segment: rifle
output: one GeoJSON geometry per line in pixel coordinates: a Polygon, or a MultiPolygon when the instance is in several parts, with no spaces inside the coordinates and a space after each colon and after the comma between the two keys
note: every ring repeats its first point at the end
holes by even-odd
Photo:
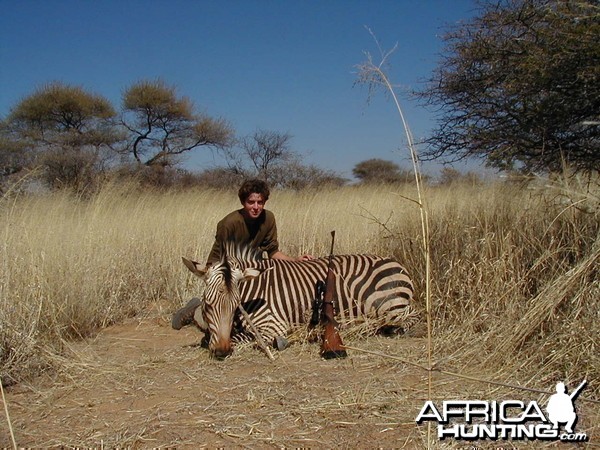
{"type": "Polygon", "coordinates": [[[574,400],[579,394],[583,387],[587,384],[587,380],[585,378],[580,384],[569,396],[572,399],[570,400],[574,400]]]}
{"type": "MultiPolygon", "coordinates": [[[[333,255],[335,236],[335,231],[331,231],[332,238],[331,249],[328,262],[328,269],[325,284],[325,290],[322,289],[322,281],[317,283],[317,296],[322,295],[321,324],[324,328],[321,350],[320,354],[324,359],[341,358],[346,357],[347,353],[345,349],[337,328],[339,323],[335,320],[334,303],[335,281],[335,276],[333,272],[333,255]]],[[[314,303],[319,304],[319,297],[314,303]]]]}
{"type": "Polygon", "coordinates": [[[309,330],[320,324],[323,305],[324,296],[326,287],[324,280],[317,280],[315,287],[315,294],[312,306],[312,313],[311,318],[309,324],[309,330]]]}

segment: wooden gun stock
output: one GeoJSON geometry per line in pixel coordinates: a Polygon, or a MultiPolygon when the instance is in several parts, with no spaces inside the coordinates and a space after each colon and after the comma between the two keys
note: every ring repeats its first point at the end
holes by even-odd
{"type": "Polygon", "coordinates": [[[324,328],[321,350],[320,354],[324,359],[328,359],[346,357],[347,353],[345,349],[337,328],[338,324],[335,319],[334,304],[335,282],[335,276],[333,272],[333,253],[335,237],[335,231],[331,231],[332,240],[331,249],[329,257],[327,275],[325,285],[325,290],[322,308],[321,321],[324,328]]]}

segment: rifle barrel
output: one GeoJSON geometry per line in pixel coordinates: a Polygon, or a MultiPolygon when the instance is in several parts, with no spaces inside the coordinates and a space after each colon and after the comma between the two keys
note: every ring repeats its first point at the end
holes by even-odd
{"type": "Polygon", "coordinates": [[[335,235],[335,230],[331,231],[331,238],[332,236],[331,244],[330,257],[333,256],[334,249],[335,235]]]}
{"type": "Polygon", "coordinates": [[[585,378],[580,384],[569,396],[572,399],[577,396],[582,389],[587,383],[587,381],[585,378]]]}

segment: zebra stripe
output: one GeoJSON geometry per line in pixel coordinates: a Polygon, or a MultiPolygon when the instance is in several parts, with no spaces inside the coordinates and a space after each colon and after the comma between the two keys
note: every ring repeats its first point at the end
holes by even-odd
{"type": "MultiPolygon", "coordinates": [[[[369,255],[341,255],[333,257],[333,267],[336,282],[335,286],[336,314],[342,323],[347,323],[364,318],[376,318],[386,325],[408,329],[416,322],[417,316],[410,304],[413,296],[413,286],[406,270],[398,263],[392,259],[369,255]]],[[[285,335],[293,326],[307,323],[310,317],[316,281],[326,279],[328,259],[324,258],[301,262],[279,260],[247,261],[233,258],[230,262],[231,267],[238,267],[243,270],[249,267],[256,268],[263,271],[262,275],[241,285],[240,295],[242,304],[249,314],[254,325],[265,338],[270,340],[276,337],[285,335]]],[[[237,317],[237,325],[232,336],[235,342],[243,342],[252,336],[242,317],[237,317]]]]}

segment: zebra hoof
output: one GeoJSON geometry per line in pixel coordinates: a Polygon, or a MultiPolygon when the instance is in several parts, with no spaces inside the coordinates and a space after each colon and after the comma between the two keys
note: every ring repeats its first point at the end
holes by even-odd
{"type": "Polygon", "coordinates": [[[210,339],[210,335],[207,333],[205,333],[200,342],[200,344],[201,348],[208,349],[209,347],[210,339]]]}
{"type": "Polygon", "coordinates": [[[347,352],[344,350],[331,350],[323,352],[322,352],[321,356],[322,358],[327,360],[337,358],[343,358],[347,357],[347,352]]]}
{"type": "Polygon", "coordinates": [[[274,338],[273,347],[280,351],[284,350],[290,346],[289,342],[285,337],[281,336],[278,336],[274,338]]]}
{"type": "Polygon", "coordinates": [[[387,325],[383,326],[377,330],[376,334],[386,337],[392,337],[401,335],[405,334],[405,330],[402,327],[398,326],[390,325],[387,325]]]}

